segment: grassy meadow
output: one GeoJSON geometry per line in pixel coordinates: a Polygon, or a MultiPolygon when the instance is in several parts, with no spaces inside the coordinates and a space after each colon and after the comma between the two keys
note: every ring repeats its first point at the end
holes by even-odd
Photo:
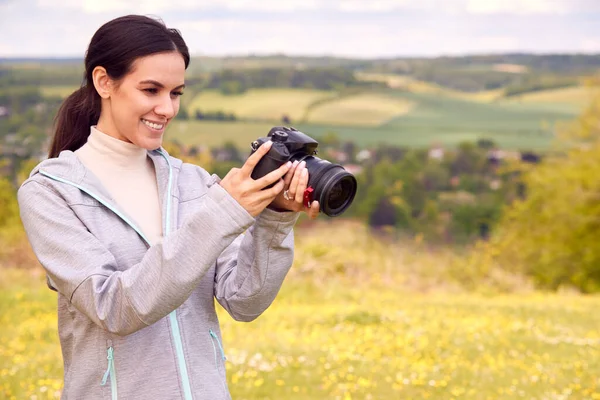
{"type": "MultiPolygon", "coordinates": [[[[205,90],[184,101],[192,117],[197,109],[206,112],[222,111],[235,114],[239,120],[234,122],[198,121],[173,121],[167,136],[186,144],[215,146],[231,140],[244,150],[252,140],[267,133],[270,127],[279,124],[284,114],[291,118],[292,125],[310,135],[319,136],[334,132],[343,140],[351,140],[360,146],[387,144],[412,147],[425,147],[437,144],[452,147],[463,141],[476,141],[483,138],[492,139],[505,149],[520,149],[545,150],[552,147],[558,123],[574,119],[597,93],[597,89],[581,86],[546,90],[505,98],[499,90],[471,93],[460,92],[399,75],[381,74],[357,74],[360,79],[387,82],[390,87],[386,89],[358,89],[340,92],[309,89],[276,88],[268,89],[251,89],[239,95],[224,95],[214,90],[205,90]]],[[[41,91],[46,95],[67,96],[73,88],[61,86],[44,86],[41,91]]]]}
{"type": "MultiPolygon", "coordinates": [[[[322,135],[333,131],[343,140],[352,140],[360,146],[369,146],[383,143],[412,147],[426,147],[436,143],[452,147],[463,141],[475,141],[482,138],[492,139],[504,148],[545,150],[552,146],[557,124],[574,119],[591,98],[591,91],[586,88],[568,88],[541,92],[518,98],[493,98],[491,94],[455,95],[451,93],[393,89],[363,92],[345,96],[317,98],[323,93],[315,91],[316,102],[303,108],[276,108],[276,115],[304,115],[300,120],[292,118],[292,125],[310,135],[322,135]]],[[[243,114],[254,120],[231,122],[194,121],[176,121],[168,134],[186,144],[211,144],[216,141],[232,140],[244,149],[253,138],[266,134],[271,126],[280,123],[278,119],[266,120],[267,110],[260,110],[253,114],[243,114]]],[[[242,107],[238,101],[244,96],[225,96],[210,94],[219,100],[214,104],[223,104],[228,100],[232,105],[228,110],[235,112],[235,105],[242,107]]],[[[289,98],[294,96],[295,89],[287,89],[287,94],[282,96],[281,104],[291,104],[289,98]]],[[[262,99],[251,107],[270,107],[272,100],[262,99]]],[[[302,96],[306,96],[306,90],[301,90],[302,96]]]]}
{"type": "Polygon", "coordinates": [[[287,114],[292,120],[298,120],[303,117],[306,108],[316,101],[322,101],[328,98],[335,97],[335,92],[331,91],[304,89],[252,89],[242,94],[236,95],[224,95],[215,90],[204,91],[195,96],[188,108],[188,112],[194,116],[197,109],[206,112],[223,111],[227,113],[234,113],[238,118],[247,119],[270,120],[280,120],[283,114],[287,114]]]}
{"type": "MultiPolygon", "coordinates": [[[[471,291],[462,290],[457,278],[464,267],[464,258],[455,252],[429,249],[417,242],[373,234],[360,224],[337,222],[307,222],[297,230],[297,248],[294,266],[273,305],[253,323],[236,323],[220,309],[229,385],[234,399],[516,399],[600,399],[600,317],[596,311],[600,305],[600,297],[569,294],[546,294],[532,290],[525,279],[499,275],[471,291]]],[[[56,327],[55,294],[47,289],[40,269],[18,270],[8,268],[0,277],[0,399],[50,399],[59,397],[62,384],[62,367],[56,327]]]]}

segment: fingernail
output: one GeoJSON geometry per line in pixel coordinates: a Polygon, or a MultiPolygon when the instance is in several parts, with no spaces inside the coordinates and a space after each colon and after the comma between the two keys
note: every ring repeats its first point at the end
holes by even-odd
{"type": "Polygon", "coordinates": [[[308,170],[307,169],[303,169],[302,171],[302,175],[303,177],[307,175],[308,174],[308,170]]]}
{"type": "Polygon", "coordinates": [[[291,161],[288,161],[286,164],[286,165],[289,169],[292,165],[291,161]]]}
{"type": "Polygon", "coordinates": [[[263,146],[270,147],[272,144],[272,142],[273,141],[269,140],[263,144],[265,145],[263,146]]]}
{"type": "Polygon", "coordinates": [[[296,166],[298,164],[298,160],[296,160],[293,162],[293,166],[296,166]]]}
{"type": "Polygon", "coordinates": [[[304,162],[303,160],[301,163],[301,168],[304,168],[306,164],[305,160],[304,162]]]}

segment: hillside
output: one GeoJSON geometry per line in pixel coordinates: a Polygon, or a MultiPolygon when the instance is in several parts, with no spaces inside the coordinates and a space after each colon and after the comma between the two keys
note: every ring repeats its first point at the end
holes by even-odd
{"type": "MultiPolygon", "coordinates": [[[[326,57],[288,57],[283,55],[236,57],[195,57],[188,72],[180,117],[188,120],[174,122],[169,131],[170,136],[187,144],[222,143],[227,137],[245,149],[248,141],[267,132],[270,126],[282,123],[284,116],[295,126],[316,137],[334,133],[343,140],[351,140],[361,147],[386,143],[399,146],[426,147],[435,144],[454,146],[461,142],[488,139],[507,149],[527,149],[544,150],[550,148],[559,122],[572,120],[592,99],[595,91],[580,84],[600,67],[600,56],[507,54],[502,55],[427,58],[405,58],[360,60],[326,57]],[[237,121],[222,121],[233,115],[237,121]]],[[[44,96],[64,98],[81,84],[81,60],[5,60],[0,60],[0,96],[10,97],[14,91],[39,88],[44,96]]]]}
{"type": "Polygon", "coordinates": [[[190,110],[201,107],[205,110],[221,110],[235,113],[241,121],[233,122],[195,121],[176,123],[169,132],[173,138],[188,144],[209,144],[219,140],[231,140],[244,149],[254,136],[260,136],[267,132],[270,126],[281,123],[281,116],[285,114],[291,117],[291,123],[308,134],[319,136],[334,132],[343,140],[351,140],[362,146],[370,146],[382,143],[413,147],[426,147],[436,143],[453,146],[463,141],[474,141],[485,138],[492,140],[504,148],[545,150],[549,148],[555,135],[555,124],[562,121],[570,121],[584,108],[594,91],[584,87],[542,91],[529,95],[505,99],[492,92],[481,93],[477,95],[467,94],[432,86],[411,80],[410,84],[392,89],[364,90],[349,94],[302,89],[252,90],[242,94],[225,96],[213,91],[200,93],[193,101],[190,110]],[[215,131],[219,132],[218,138],[211,137],[215,131]]]}

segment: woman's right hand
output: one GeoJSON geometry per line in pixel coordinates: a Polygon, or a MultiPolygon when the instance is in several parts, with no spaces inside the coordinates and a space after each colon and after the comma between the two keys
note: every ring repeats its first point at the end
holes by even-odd
{"type": "Polygon", "coordinates": [[[256,180],[251,177],[253,170],[260,160],[271,148],[272,142],[268,141],[262,145],[249,157],[241,168],[232,168],[221,181],[220,184],[248,213],[254,217],[258,216],[275,198],[283,189],[284,183],[282,178],[288,171],[291,167],[292,163],[288,162],[275,170],[256,180]],[[277,182],[274,186],[268,189],[263,188],[277,182]]]}

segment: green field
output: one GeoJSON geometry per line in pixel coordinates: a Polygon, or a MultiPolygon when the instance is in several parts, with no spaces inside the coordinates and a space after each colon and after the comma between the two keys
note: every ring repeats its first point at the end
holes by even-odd
{"type": "MultiPolygon", "coordinates": [[[[454,399],[600,399],[600,316],[596,311],[600,306],[599,296],[553,295],[523,290],[518,294],[497,294],[483,289],[477,293],[458,290],[445,277],[450,256],[447,252],[429,254],[403,241],[391,244],[369,235],[361,227],[321,224],[316,228],[305,228],[298,233],[295,264],[274,304],[252,324],[235,322],[219,308],[230,390],[234,399],[454,399]]],[[[56,294],[46,288],[43,275],[36,269],[34,274],[23,270],[2,269],[0,280],[0,399],[50,399],[59,397],[62,386],[62,363],[56,328],[56,294]]]]}
{"type": "MultiPolygon", "coordinates": [[[[226,96],[214,91],[203,91],[190,101],[189,111],[222,111],[235,113],[241,121],[233,122],[195,121],[174,121],[168,131],[168,137],[186,144],[216,146],[231,140],[244,150],[252,140],[265,135],[272,126],[279,124],[284,113],[292,119],[292,125],[310,135],[320,136],[334,132],[343,140],[352,140],[360,146],[388,144],[412,147],[424,147],[439,144],[452,147],[463,141],[475,141],[482,138],[491,139],[505,149],[520,149],[545,150],[551,147],[556,133],[557,123],[572,121],[597,94],[597,90],[580,87],[547,90],[503,99],[499,91],[475,93],[461,93],[399,76],[368,74],[362,78],[394,82],[394,88],[345,93],[307,89],[253,89],[241,95],[226,96]]],[[[58,86],[41,87],[44,94],[66,96],[74,88],[58,86]]]]}
{"type": "MultiPolygon", "coordinates": [[[[492,139],[506,149],[531,149],[544,150],[550,147],[554,138],[556,121],[572,121],[576,116],[575,107],[562,110],[544,108],[534,101],[529,103],[476,101],[462,98],[431,93],[416,93],[397,90],[379,91],[376,98],[397,98],[400,104],[410,105],[410,109],[397,109],[398,114],[377,126],[368,126],[316,123],[291,123],[297,128],[310,135],[320,136],[334,131],[342,140],[353,140],[360,146],[387,144],[415,147],[426,147],[436,143],[450,146],[454,146],[463,141],[475,141],[482,138],[492,139]]],[[[211,146],[230,139],[245,149],[252,140],[267,133],[270,127],[280,123],[276,120],[270,123],[241,121],[231,122],[175,121],[168,133],[169,137],[187,144],[203,144],[211,146]]],[[[328,107],[337,119],[344,111],[342,106],[345,98],[324,103],[312,111],[328,107]]],[[[347,120],[352,121],[351,112],[346,112],[347,120]]]]}
{"type": "Polygon", "coordinates": [[[50,97],[57,97],[66,98],[76,90],[79,88],[71,86],[41,86],[40,90],[43,96],[50,97]]]}
{"type": "Polygon", "coordinates": [[[217,91],[204,91],[195,96],[188,108],[188,112],[193,116],[198,109],[204,112],[222,111],[235,114],[238,118],[266,120],[280,120],[285,113],[294,121],[299,120],[304,114],[308,106],[315,102],[335,96],[336,92],[306,89],[252,89],[242,94],[236,95],[224,95],[217,91]]]}
{"type": "Polygon", "coordinates": [[[594,98],[600,94],[599,88],[593,88],[582,86],[554,89],[528,93],[522,95],[511,97],[503,101],[503,103],[512,103],[517,106],[536,107],[547,110],[578,112],[592,102],[594,98]]]}
{"type": "Polygon", "coordinates": [[[346,96],[323,103],[310,109],[304,122],[310,123],[336,125],[343,126],[368,126],[375,127],[380,126],[390,120],[409,113],[414,106],[411,101],[390,96],[378,93],[361,93],[356,95],[346,96]]]}

